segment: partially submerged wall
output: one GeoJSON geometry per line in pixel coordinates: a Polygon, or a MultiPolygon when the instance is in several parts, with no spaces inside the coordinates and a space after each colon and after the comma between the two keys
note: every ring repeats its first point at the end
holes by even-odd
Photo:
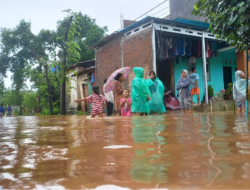
{"type": "MultiPolygon", "coordinates": [[[[223,111],[233,111],[233,110],[237,111],[237,106],[235,102],[236,101],[230,100],[221,100],[219,101],[212,101],[212,112],[223,111]]],[[[199,106],[195,106],[193,110],[199,112],[211,112],[211,104],[202,104],[199,106]]]]}

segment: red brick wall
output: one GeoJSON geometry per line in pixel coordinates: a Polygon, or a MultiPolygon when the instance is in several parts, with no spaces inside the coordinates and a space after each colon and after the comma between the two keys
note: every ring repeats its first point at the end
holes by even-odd
{"type": "Polygon", "coordinates": [[[109,77],[117,68],[121,68],[122,64],[121,59],[121,47],[120,49],[121,41],[121,37],[123,36],[117,36],[116,38],[108,42],[102,46],[97,48],[95,51],[96,55],[96,85],[99,85],[100,87],[100,92],[103,93],[102,87],[104,83],[104,79],[109,77]]]}
{"type": "Polygon", "coordinates": [[[125,42],[123,43],[124,53],[124,66],[137,67],[151,67],[148,69],[152,69],[152,52],[153,54],[152,47],[152,29],[150,28],[138,33],[137,33],[131,36],[127,36],[125,42]]]}
{"type": "MultiPolygon", "coordinates": [[[[118,68],[122,67],[122,48],[123,50],[123,60],[124,66],[135,67],[143,67],[147,73],[153,68],[152,63],[152,29],[150,28],[127,37],[120,36],[110,41],[96,50],[96,84],[101,86],[100,92],[103,93],[102,87],[104,83],[102,81],[106,78],[114,71],[118,68]]],[[[127,81],[124,83],[125,87],[129,87],[132,81],[125,80],[127,81]]]]}

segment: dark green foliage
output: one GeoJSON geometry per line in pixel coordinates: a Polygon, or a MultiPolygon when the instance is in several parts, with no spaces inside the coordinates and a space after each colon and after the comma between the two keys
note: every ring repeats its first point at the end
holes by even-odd
{"type": "Polygon", "coordinates": [[[212,85],[208,85],[208,95],[211,99],[214,95],[214,88],[213,90],[212,85]]]}
{"type": "Polygon", "coordinates": [[[53,109],[53,113],[54,115],[58,115],[60,112],[59,108],[55,107],[53,109]]]}
{"type": "Polygon", "coordinates": [[[31,23],[23,20],[13,29],[9,29],[5,28],[1,29],[0,46],[0,77],[1,75],[5,77],[8,68],[13,73],[12,78],[13,84],[11,89],[5,89],[1,77],[0,80],[0,100],[18,106],[24,105],[33,110],[38,107],[42,107],[44,109],[49,109],[51,115],[55,111],[58,115],[58,108],[63,99],[60,99],[60,88],[67,80],[65,71],[67,67],[78,62],[94,59],[94,50],[88,50],[87,47],[92,46],[104,37],[107,30],[106,27],[100,27],[96,24],[95,19],[91,19],[88,15],[84,15],[80,12],[74,12],[70,10],[66,10],[67,15],[63,20],[58,21],[56,31],[45,30],[43,29],[36,35],[31,32],[31,23]],[[35,92],[27,92],[25,89],[25,82],[28,78],[33,83],[32,87],[35,92]],[[57,66],[60,68],[55,73],[51,73],[51,68],[57,66]],[[36,102],[29,101],[29,97],[36,98],[36,102]]]}
{"type": "Polygon", "coordinates": [[[42,115],[50,115],[50,113],[49,109],[43,109],[42,111],[42,115]]]}
{"type": "Polygon", "coordinates": [[[209,30],[214,34],[215,34],[218,39],[222,39],[227,41],[231,45],[237,47],[237,49],[242,50],[246,48],[247,41],[249,41],[250,33],[249,23],[250,21],[250,0],[198,0],[195,4],[193,14],[206,17],[208,22],[210,22],[210,26],[209,30]]]}
{"type": "Polygon", "coordinates": [[[233,84],[231,83],[230,82],[227,86],[227,88],[225,93],[229,95],[231,95],[233,92],[233,84]]]}

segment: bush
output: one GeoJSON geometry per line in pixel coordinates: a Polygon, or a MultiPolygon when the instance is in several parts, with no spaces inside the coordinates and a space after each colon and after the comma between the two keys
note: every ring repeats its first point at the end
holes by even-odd
{"type": "Polygon", "coordinates": [[[15,108],[14,111],[13,115],[15,116],[19,116],[23,114],[22,109],[18,110],[18,108],[15,108]]]}
{"type": "Polygon", "coordinates": [[[208,95],[211,99],[214,95],[214,88],[213,90],[212,85],[208,85],[208,95]]]}
{"type": "Polygon", "coordinates": [[[43,109],[41,114],[44,115],[50,115],[50,113],[49,109],[43,109]]]}
{"type": "Polygon", "coordinates": [[[85,115],[85,113],[81,111],[77,111],[76,114],[79,115],[85,115]]]}
{"type": "Polygon", "coordinates": [[[230,83],[227,85],[226,94],[231,95],[233,92],[233,87],[232,83],[230,83]]]}
{"type": "Polygon", "coordinates": [[[55,107],[57,108],[53,108],[53,113],[54,115],[58,115],[60,112],[59,108],[55,107]]]}

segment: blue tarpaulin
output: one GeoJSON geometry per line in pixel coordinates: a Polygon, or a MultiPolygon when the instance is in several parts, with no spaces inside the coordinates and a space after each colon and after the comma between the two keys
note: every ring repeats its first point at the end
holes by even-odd
{"type": "Polygon", "coordinates": [[[95,82],[94,72],[93,74],[92,72],[91,81],[90,80],[91,84],[95,82]]]}
{"type": "Polygon", "coordinates": [[[55,71],[59,71],[59,66],[57,66],[52,68],[51,69],[51,73],[54,73],[55,71]]]}

